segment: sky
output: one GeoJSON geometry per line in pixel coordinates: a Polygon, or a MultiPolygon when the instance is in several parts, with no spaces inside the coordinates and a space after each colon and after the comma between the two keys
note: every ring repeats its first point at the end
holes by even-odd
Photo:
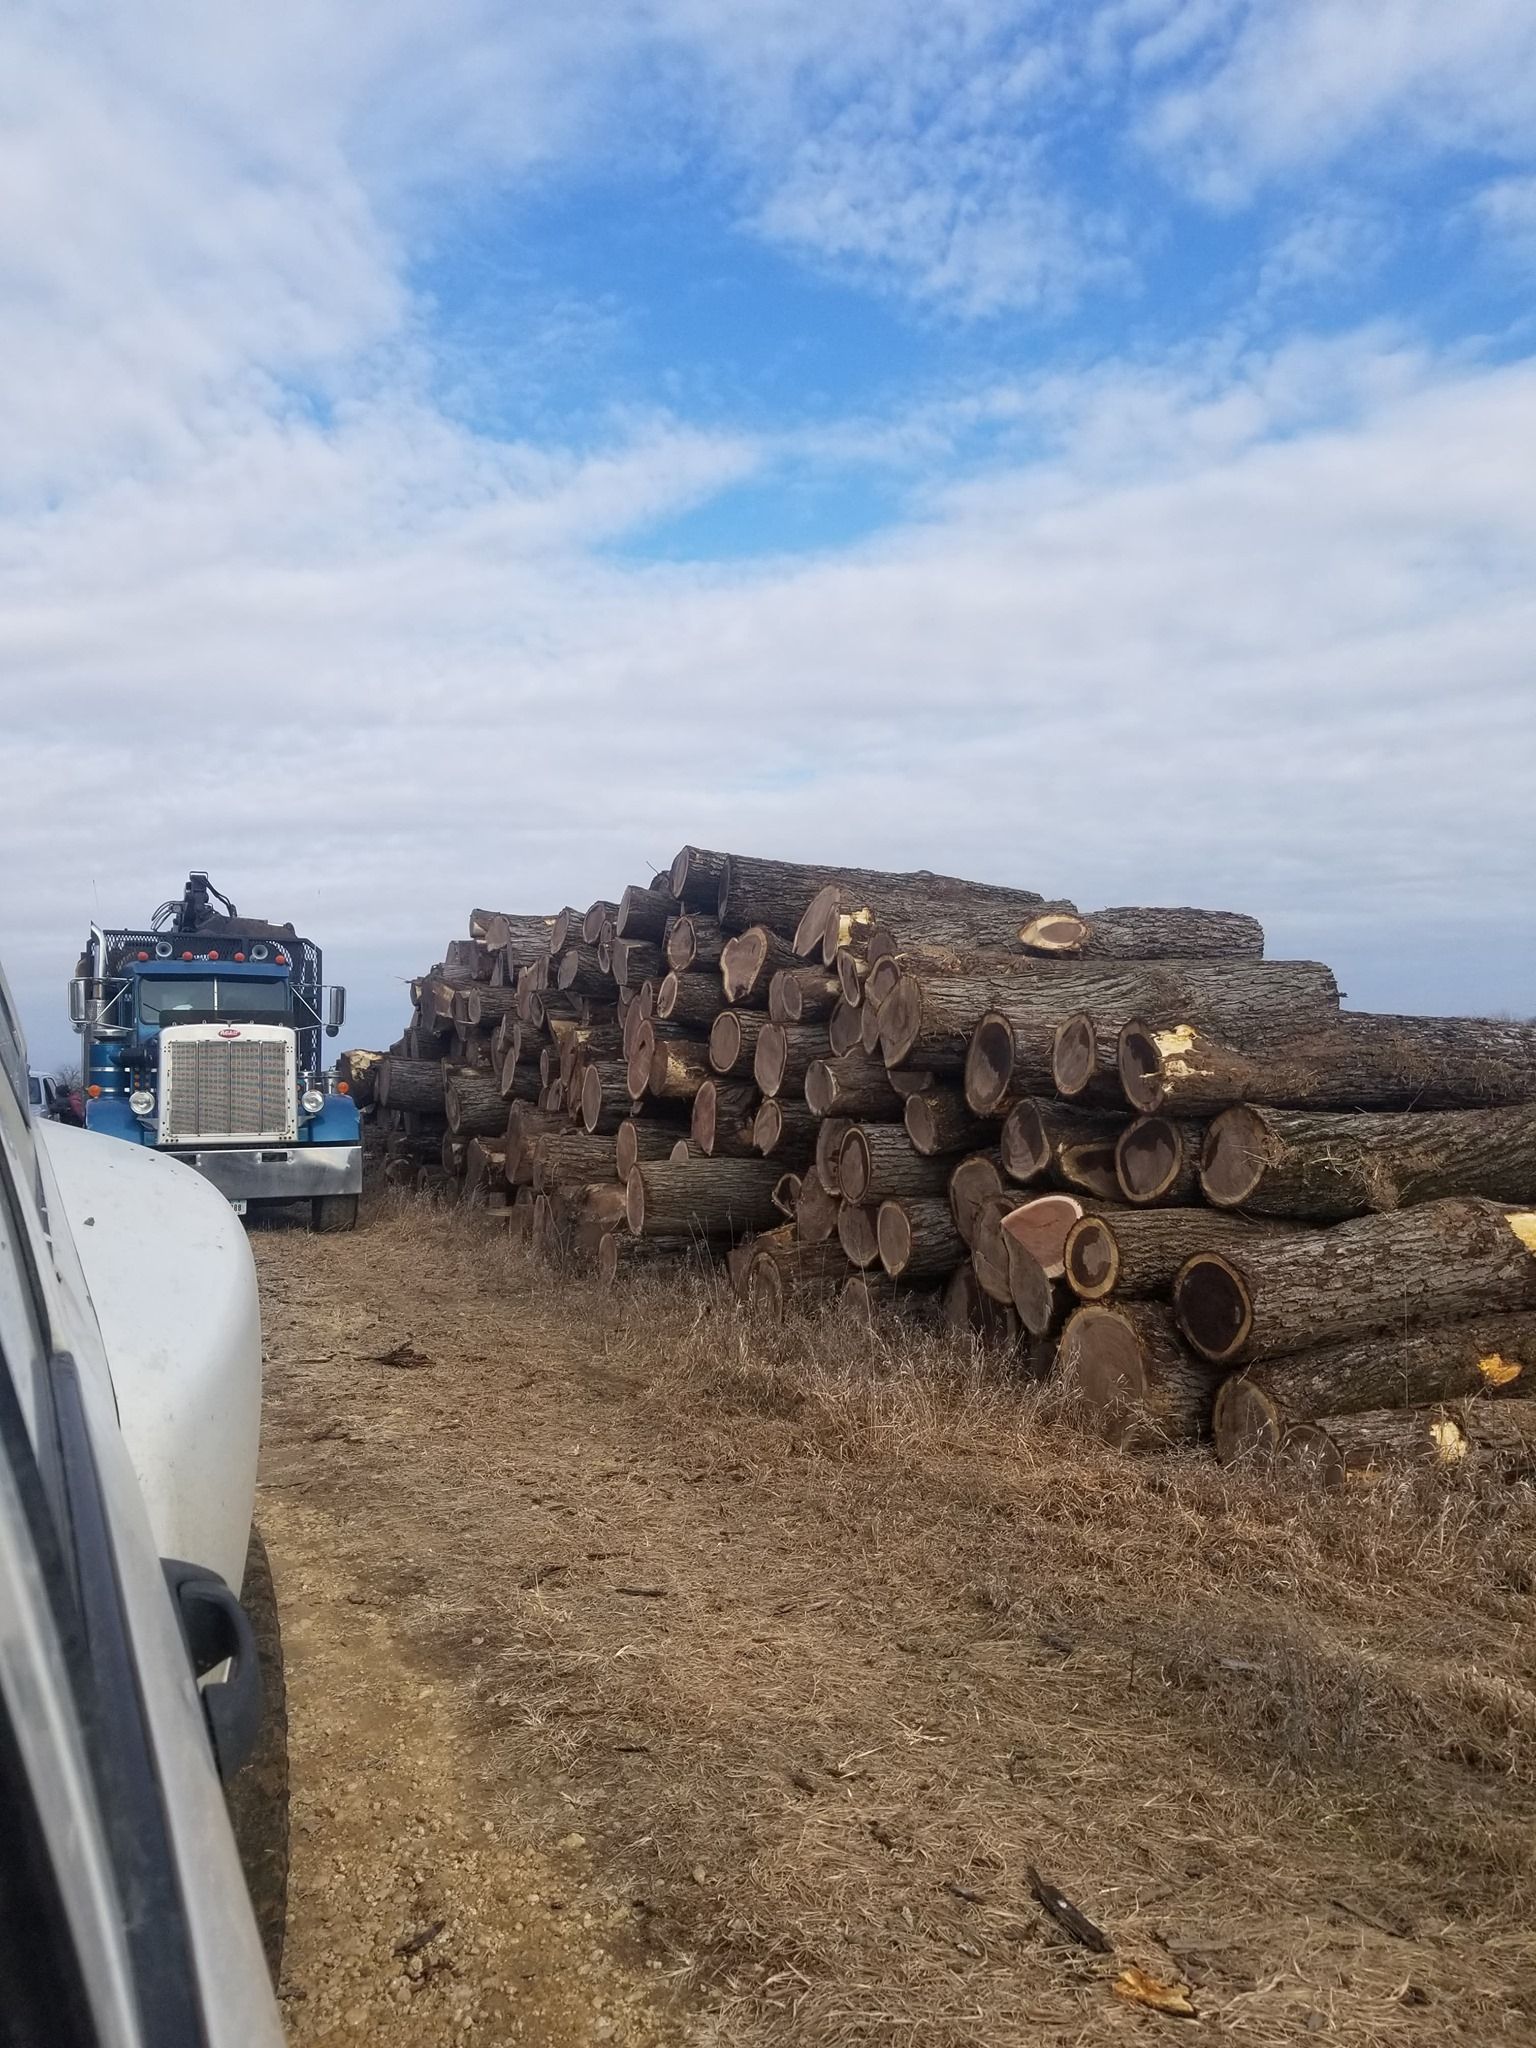
{"type": "Polygon", "coordinates": [[[1096,905],[1182,901],[1259,915],[1275,956],[1327,959],[1356,1008],[1536,1012],[1536,10],[1525,0],[509,0],[275,0],[259,9],[146,0],[131,9],[18,0],[0,16],[0,952],[40,1064],[70,1058],[63,989],[90,920],[136,924],[200,866],[248,912],[298,923],[351,992],[347,1042],[386,1043],[404,1026],[409,981],[465,929],[470,906],[539,911],[616,895],[689,842],[810,860],[941,869],[1096,905]]]}

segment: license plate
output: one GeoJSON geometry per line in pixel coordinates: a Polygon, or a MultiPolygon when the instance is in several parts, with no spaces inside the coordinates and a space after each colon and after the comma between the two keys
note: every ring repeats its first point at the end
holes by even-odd
{"type": "Polygon", "coordinates": [[[241,1216],[245,1215],[247,1211],[247,1201],[243,1200],[231,1200],[230,1205],[234,1213],[241,1216]]]}

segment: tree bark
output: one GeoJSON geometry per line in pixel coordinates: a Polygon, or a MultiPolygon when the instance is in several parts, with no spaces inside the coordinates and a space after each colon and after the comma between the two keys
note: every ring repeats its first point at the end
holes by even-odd
{"type": "Polygon", "coordinates": [[[1115,1174],[1114,1145],[1128,1124],[1124,1115],[1089,1111],[1045,1097],[1027,1097],[1014,1104],[1002,1126],[1000,1148],[1003,1169],[1010,1179],[1024,1186],[1046,1182],[1105,1200],[1119,1200],[1119,1185],[1115,1174]]]}
{"type": "Polygon", "coordinates": [[[1081,1105],[1119,1109],[1124,1107],[1124,1091],[1119,1069],[1120,1031],[1112,1026],[1099,1026],[1089,1012],[1077,1012],[1058,1025],[1052,1042],[1051,1067],[1056,1093],[1081,1105]]]}
{"type": "Polygon", "coordinates": [[[635,1239],[622,1225],[605,1231],[599,1242],[595,1257],[596,1276],[602,1286],[611,1287],[623,1280],[654,1273],[661,1269],[673,1270],[691,1255],[690,1247],[685,1243],[664,1239],[635,1239]]]}
{"type": "Polygon", "coordinates": [[[782,967],[773,975],[768,987],[768,1010],[770,1021],[786,1026],[822,1023],[829,1018],[839,996],[838,980],[815,967],[782,967]]]}
{"type": "Polygon", "coordinates": [[[962,1240],[970,1246],[983,1203],[1003,1192],[1003,1182],[995,1154],[975,1153],[962,1160],[950,1175],[947,1193],[952,1215],[962,1240]]]}
{"type": "Polygon", "coordinates": [[[1194,1255],[1179,1272],[1172,1292],[1175,1310],[1186,1338],[1200,1355],[1225,1365],[1257,1361],[1382,1330],[1536,1305],[1536,1212],[1507,1213],[1495,1203],[1458,1197],[1344,1223],[1328,1231],[1312,1231],[1194,1255]]]}
{"type": "Polygon", "coordinates": [[[632,1115],[619,1125],[614,1141],[614,1166],[617,1179],[626,1182],[635,1165],[665,1160],[670,1157],[680,1135],[679,1125],[675,1121],[632,1115]]]}
{"type": "Polygon", "coordinates": [[[1056,1027],[1073,1012],[1089,1011],[1097,1029],[1118,1028],[1134,1016],[1192,1018],[1238,1042],[1324,1028],[1337,1014],[1338,992],[1330,970],[1313,962],[1194,961],[1117,965],[1040,960],[1032,976],[992,979],[904,975],[881,1009],[882,1040],[887,1063],[962,1072],[972,1036],[983,1014],[994,1011],[1012,1026],[1015,1039],[1014,1061],[1039,1080],[1029,1092],[1050,1092],[1054,1083],[1052,1060],[1056,1027]]]}
{"type": "Polygon", "coordinates": [[[945,1197],[954,1162],[949,1158],[924,1156],[915,1150],[902,1125],[852,1124],[843,1136],[838,1157],[838,1181],[844,1198],[864,1205],[909,1196],[945,1197]]]}
{"type": "Polygon", "coordinates": [[[710,1031],[709,1058],[714,1071],[721,1075],[748,1076],[753,1073],[756,1046],[763,1031],[769,1027],[766,1012],[747,1010],[725,1009],[716,1017],[710,1031]]]}
{"type": "Polygon", "coordinates": [[[829,1192],[841,1198],[844,1193],[841,1180],[841,1154],[843,1142],[852,1126],[850,1119],[829,1117],[819,1121],[815,1135],[813,1153],[815,1168],[822,1184],[829,1192]]]}
{"type": "Polygon", "coordinates": [[[537,1068],[519,1061],[514,1053],[509,1053],[503,1062],[497,1076],[498,1091],[505,1103],[515,1100],[534,1101],[543,1086],[537,1068]]]}
{"type": "Polygon", "coordinates": [[[664,949],[669,969],[680,974],[718,967],[722,956],[724,941],[717,919],[711,914],[692,912],[678,917],[670,928],[664,949]]]}
{"type": "Polygon", "coordinates": [[[1452,1195],[1473,1195],[1500,1202],[1536,1204],[1536,1105],[1478,1110],[1329,1114],[1240,1106],[1225,1111],[1210,1125],[1199,1179],[1208,1201],[1254,1214],[1331,1222],[1452,1195]]]}
{"type": "Polygon", "coordinates": [[[490,948],[474,938],[452,940],[446,949],[444,965],[448,978],[489,983],[493,956],[490,948]]]}
{"type": "Polygon", "coordinates": [[[845,1198],[840,1201],[837,1220],[837,1240],[848,1262],[860,1271],[875,1265],[880,1255],[877,1233],[877,1213],[874,1208],[851,1202],[845,1198]]]}
{"type": "Polygon", "coordinates": [[[711,1073],[693,1098],[691,1129],[692,1141],[706,1157],[758,1157],[754,1141],[754,1124],[758,1095],[749,1084],[722,1082],[711,1073]]]}
{"type": "Polygon", "coordinates": [[[649,941],[615,938],[610,947],[610,973],[613,984],[622,993],[634,993],[645,981],[659,981],[666,971],[662,947],[649,941]]]}
{"type": "Polygon", "coordinates": [[[507,1107],[494,1077],[461,1066],[447,1070],[443,1084],[443,1098],[448,1128],[457,1136],[465,1138],[498,1134],[506,1129],[507,1107]]]}
{"type": "Polygon", "coordinates": [[[826,1188],[816,1171],[812,1169],[803,1174],[795,1216],[796,1237],[807,1243],[824,1243],[836,1234],[840,1198],[826,1188]]]}
{"type": "Polygon", "coordinates": [[[515,991],[504,987],[476,984],[465,992],[465,1021],[472,1029],[481,1030],[495,1026],[509,1011],[515,1015],[516,1003],[515,991]]]}
{"type": "Polygon", "coordinates": [[[726,940],[722,950],[720,968],[724,997],[727,1002],[755,1008],[767,1008],[773,976],[781,970],[799,965],[797,957],[786,941],[767,926],[755,925],[726,940]]]}
{"type": "Polygon", "coordinates": [[[781,1243],[776,1232],[768,1238],[758,1240],[748,1266],[744,1298],[753,1315],[781,1322],[788,1307],[806,1307],[829,1301],[848,1275],[848,1262],[839,1244],[812,1245],[793,1240],[781,1243]]]}
{"type": "MultiPolygon", "coordinates": [[[[863,952],[871,961],[887,952],[936,949],[1017,951],[1020,924],[1047,906],[1037,892],[922,874],[870,878],[877,886],[859,890],[840,888],[835,904],[820,917],[823,962],[832,966],[841,947],[863,952]]],[[[817,909],[813,904],[804,930],[817,921],[817,909]]]]}
{"type": "Polygon", "coordinates": [[[715,907],[722,929],[728,933],[740,932],[755,924],[766,926],[787,940],[794,934],[810,902],[830,870],[794,863],[731,854],[724,857],[715,907]]]}
{"type": "Polygon", "coordinates": [[[1536,1026],[1472,1018],[1410,1017],[1345,1012],[1328,1030],[1268,1049],[1245,1052],[1194,1021],[1128,1022],[1121,1034],[1119,1062],[1123,1089],[1132,1107],[1150,1113],[1164,1107],[1181,1114],[1209,1115],[1243,1101],[1310,1109],[1444,1109],[1505,1106],[1536,1101],[1536,1026]]]}
{"type": "Polygon", "coordinates": [[[767,1160],[696,1159],[683,1166],[661,1163],[636,1165],[627,1181],[627,1221],[636,1236],[659,1235],[729,1239],[772,1227],[778,1220],[772,1197],[779,1170],[767,1160]]]}
{"type": "Polygon", "coordinates": [[[653,941],[659,948],[664,939],[669,921],[676,915],[677,905],[669,890],[632,885],[624,889],[614,921],[616,939],[653,941]]]}
{"type": "Polygon", "coordinates": [[[627,1082],[627,1064],[621,1061],[593,1060],[586,1064],[581,1081],[580,1101],[582,1122],[589,1134],[614,1133],[629,1119],[632,1105],[627,1082]]]}
{"type": "Polygon", "coordinates": [[[1058,1352],[1057,1378],[1066,1398],[1100,1434],[1128,1451],[1143,1451],[1204,1440],[1210,1434],[1211,1412],[1220,1375],[1189,1353],[1162,1303],[1140,1302],[1083,1305],[1069,1318],[1058,1352]]]}
{"type": "Polygon", "coordinates": [[[805,1072],[805,1099],[815,1114],[892,1121],[903,1113],[904,1101],[893,1086],[883,1062],[864,1053],[850,1053],[841,1058],[816,1058],[805,1072]]]}
{"type": "Polygon", "coordinates": [[[722,852],[716,852],[688,845],[682,848],[671,863],[668,879],[671,896],[688,912],[705,911],[712,914],[716,912],[722,879],[730,856],[722,852]]]}
{"type": "Polygon", "coordinates": [[[705,1047],[700,1041],[678,1038],[658,1038],[654,1044],[645,1091],[650,1097],[665,1101],[692,1102],[702,1086],[713,1077],[705,1047]]]}
{"type": "Polygon", "coordinates": [[[723,1008],[725,1000],[719,978],[709,973],[678,974],[670,971],[661,981],[656,995],[656,1015],[664,1020],[707,1032],[723,1008]]]}
{"type": "Polygon", "coordinates": [[[772,1098],[763,1102],[758,1109],[754,1125],[754,1145],[763,1156],[779,1159],[787,1157],[802,1158],[808,1156],[816,1141],[818,1122],[806,1105],[781,1098],[772,1098]]]}
{"type": "Polygon", "coordinates": [[[945,1286],[943,1298],[943,1317],[947,1326],[960,1332],[974,1335],[990,1346],[1011,1348],[1019,1341],[1020,1327],[1016,1313],[1011,1306],[998,1303],[981,1289],[971,1264],[967,1262],[956,1267],[945,1286]]]}
{"type": "Polygon", "coordinates": [[[535,1139],[532,1183],[536,1192],[548,1192],[553,1188],[574,1185],[583,1186],[601,1183],[609,1187],[617,1187],[614,1172],[614,1140],[606,1136],[596,1136],[568,1129],[535,1139]]]}
{"type": "Polygon", "coordinates": [[[1200,1208],[1122,1209],[1087,1215],[1074,1225],[1065,1244],[1065,1277],[1076,1294],[1085,1300],[1166,1295],[1183,1265],[1198,1252],[1240,1248],[1255,1240],[1297,1233],[1280,1224],[1253,1222],[1200,1208]]]}
{"type": "MultiPolygon", "coordinates": [[[[1023,903],[1027,915],[1039,910],[1044,899],[1034,893],[920,871],[900,872],[847,868],[820,870],[814,894],[795,933],[796,950],[808,958],[819,944],[830,967],[838,948],[856,930],[863,934],[876,924],[887,921],[883,914],[889,908],[899,925],[904,907],[920,902],[953,910],[977,903],[1023,903]]],[[[1003,943],[1016,944],[1016,927],[1003,943]]]]}
{"type": "Polygon", "coordinates": [[[1526,1393],[1536,1378],[1536,1313],[1484,1317],[1376,1336],[1284,1357],[1225,1379],[1216,1400],[1214,1426],[1217,1454],[1226,1462],[1272,1460],[1291,1427],[1313,1419],[1385,1408],[1415,1408],[1431,1402],[1526,1393]]]}
{"type": "Polygon", "coordinates": [[[1201,1153],[1206,1134],[1206,1125],[1159,1116],[1138,1118],[1123,1130],[1115,1145],[1115,1169],[1121,1195],[1129,1203],[1144,1206],[1184,1206],[1199,1199],[1201,1153]]]}
{"type": "Polygon", "coordinates": [[[568,946],[559,958],[555,976],[557,989],[563,994],[605,997],[612,1000],[615,985],[610,968],[604,964],[597,948],[577,943],[568,946]]]}
{"type": "Polygon", "coordinates": [[[444,1069],[438,1061],[410,1061],[392,1057],[381,1063],[377,1086],[377,1098],[380,1108],[445,1113],[444,1069]]]}
{"type": "Polygon", "coordinates": [[[1049,911],[1025,923],[1018,936],[1024,949],[1050,957],[1144,960],[1211,958],[1262,958],[1264,946],[1264,932],[1255,919],[1238,913],[1187,908],[1111,908],[1077,915],[1049,911]]]}
{"type": "Polygon", "coordinates": [[[944,1276],[965,1261],[967,1250],[947,1201],[941,1197],[914,1197],[901,1200],[887,1200],[880,1205],[876,1222],[877,1251],[882,1267],[894,1279],[914,1280],[944,1276]]]}
{"type": "Polygon", "coordinates": [[[861,1049],[863,1014],[861,1007],[850,1004],[841,998],[832,1011],[827,1027],[829,1051],[833,1058],[842,1058],[861,1049]]]}
{"type": "Polygon", "coordinates": [[[918,1152],[929,1157],[973,1149],[985,1143],[993,1134],[993,1126],[986,1120],[972,1115],[958,1091],[931,1085],[905,1097],[904,1122],[907,1135],[918,1152]]]}
{"type": "Polygon", "coordinates": [[[764,1096],[776,1097],[786,1089],[796,1089],[804,1083],[809,1069],[826,1052],[826,1033],[818,1026],[785,1027],[768,1023],[758,1035],[753,1064],[753,1075],[764,1096]]]}
{"type": "Polygon", "coordinates": [[[1536,1468],[1536,1400],[1471,1401],[1332,1416],[1294,1424],[1281,1438],[1277,1460],[1286,1470],[1331,1487],[1368,1479],[1383,1471],[1406,1467],[1442,1472],[1473,1472],[1503,1481],[1529,1476],[1536,1468]]]}

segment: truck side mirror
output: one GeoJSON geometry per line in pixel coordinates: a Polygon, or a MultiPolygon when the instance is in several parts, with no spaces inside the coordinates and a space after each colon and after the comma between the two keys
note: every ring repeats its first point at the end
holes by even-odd
{"type": "Polygon", "coordinates": [[[333,985],[327,988],[326,1030],[328,1035],[336,1036],[345,1020],[345,987],[333,985]]]}
{"type": "Polygon", "coordinates": [[[69,1015],[72,1026],[77,1032],[82,1030],[87,1020],[87,997],[90,984],[84,977],[70,980],[68,987],[69,1015]]]}

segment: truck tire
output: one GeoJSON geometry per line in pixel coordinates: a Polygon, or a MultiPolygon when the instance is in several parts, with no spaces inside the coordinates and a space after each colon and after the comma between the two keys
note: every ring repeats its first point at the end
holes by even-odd
{"type": "Polygon", "coordinates": [[[275,1590],[265,1545],[258,1531],[252,1528],[241,1597],[255,1636],[264,1694],[262,1730],[254,1752],[226,1788],[226,1803],[273,1984],[277,1985],[283,1952],[289,1865],[289,1785],[286,1698],[282,1644],[275,1590]]]}
{"type": "Polygon", "coordinates": [[[349,1231],[356,1227],[360,1199],[356,1194],[323,1196],[312,1198],[312,1230],[317,1233],[333,1233],[349,1231]]]}

